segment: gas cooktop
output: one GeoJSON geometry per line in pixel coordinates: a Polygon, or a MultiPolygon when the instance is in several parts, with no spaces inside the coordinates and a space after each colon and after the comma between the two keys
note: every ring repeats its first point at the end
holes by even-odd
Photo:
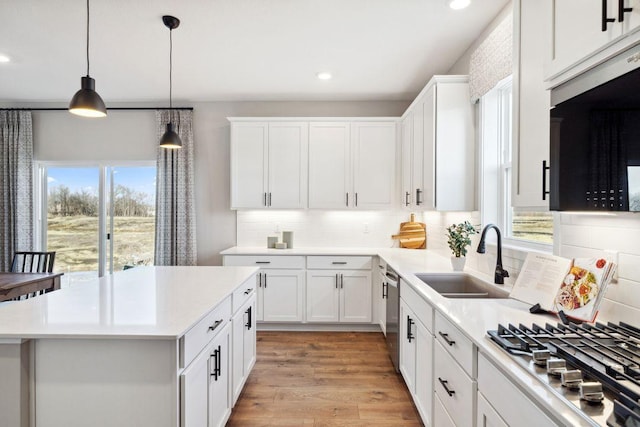
{"type": "Polygon", "coordinates": [[[488,331],[489,337],[516,360],[523,367],[552,389],[555,393],[596,425],[616,427],[640,427],[640,329],[626,323],[614,323],[576,324],[572,323],[552,325],[547,323],[544,327],[534,324],[530,327],[522,325],[499,325],[497,330],[488,331]]]}

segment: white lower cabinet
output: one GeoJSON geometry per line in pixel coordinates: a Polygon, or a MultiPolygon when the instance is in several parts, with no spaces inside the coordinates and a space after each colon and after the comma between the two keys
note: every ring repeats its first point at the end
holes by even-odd
{"type": "Polygon", "coordinates": [[[477,386],[475,381],[467,375],[460,365],[455,360],[442,346],[438,340],[434,346],[434,386],[436,395],[440,398],[440,400],[457,427],[473,426],[475,417],[475,397],[477,386]]]}
{"type": "Polygon", "coordinates": [[[255,266],[261,268],[256,277],[256,285],[257,297],[255,317],[257,321],[274,322],[303,322],[304,305],[305,257],[292,255],[272,256],[246,255],[225,255],[222,262],[226,266],[255,266]]]}
{"type": "Polygon", "coordinates": [[[437,394],[434,397],[434,418],[433,425],[439,427],[456,427],[456,425],[452,419],[447,412],[445,408],[437,394]]]}
{"type": "Polygon", "coordinates": [[[231,366],[229,346],[230,340],[230,324],[226,323],[211,342],[206,347],[191,363],[180,376],[181,416],[181,427],[202,426],[207,426],[211,427],[224,426],[231,412],[231,403],[229,394],[231,377],[230,370],[231,366]]]}
{"type": "Polygon", "coordinates": [[[234,315],[232,319],[232,335],[233,363],[232,397],[234,406],[240,394],[248,376],[256,362],[256,321],[255,316],[256,298],[254,292],[249,299],[234,315]]]}
{"type": "Polygon", "coordinates": [[[332,322],[355,323],[371,323],[372,304],[371,299],[371,272],[362,270],[308,270],[307,275],[307,291],[306,318],[307,322],[332,322]]]}
{"type": "Polygon", "coordinates": [[[478,353],[478,420],[476,426],[497,426],[528,427],[555,426],[560,423],[552,421],[548,415],[534,403],[481,353],[478,353]],[[481,396],[484,401],[480,403],[481,396]]]}
{"type": "Polygon", "coordinates": [[[411,302],[419,302],[424,300],[416,300],[412,298],[407,298],[408,285],[402,281],[400,291],[401,295],[399,312],[400,370],[424,424],[428,426],[432,425],[433,391],[433,336],[427,326],[433,324],[430,320],[433,315],[432,309],[429,305],[427,310],[420,304],[416,307],[410,306],[411,302]]]}

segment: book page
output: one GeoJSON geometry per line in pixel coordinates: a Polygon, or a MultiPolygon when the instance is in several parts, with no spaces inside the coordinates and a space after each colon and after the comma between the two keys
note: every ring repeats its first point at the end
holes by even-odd
{"type": "Polygon", "coordinates": [[[554,301],[561,285],[572,264],[572,260],[556,256],[537,253],[528,253],[521,271],[511,292],[510,297],[533,305],[539,303],[541,307],[546,310],[550,310],[554,309],[554,301]]]}

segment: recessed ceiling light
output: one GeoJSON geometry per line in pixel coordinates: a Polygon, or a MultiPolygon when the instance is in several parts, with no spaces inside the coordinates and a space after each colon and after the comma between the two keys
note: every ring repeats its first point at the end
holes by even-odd
{"type": "Polygon", "coordinates": [[[323,80],[328,80],[332,78],[332,77],[331,73],[327,72],[319,72],[316,74],[318,79],[323,80]]]}
{"type": "Polygon", "coordinates": [[[466,8],[470,4],[471,0],[449,0],[449,7],[455,10],[458,10],[466,8]]]}
{"type": "Polygon", "coordinates": [[[6,63],[10,62],[10,58],[8,56],[1,53],[0,54],[0,63],[6,63]]]}

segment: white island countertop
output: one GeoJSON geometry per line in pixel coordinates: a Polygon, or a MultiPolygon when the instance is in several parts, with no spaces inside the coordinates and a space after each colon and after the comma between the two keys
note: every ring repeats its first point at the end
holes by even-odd
{"type": "Polygon", "coordinates": [[[259,270],[254,267],[137,267],[23,301],[0,305],[0,340],[50,338],[89,338],[176,339],[184,335],[187,330],[227,297],[239,286],[259,270]]]}

